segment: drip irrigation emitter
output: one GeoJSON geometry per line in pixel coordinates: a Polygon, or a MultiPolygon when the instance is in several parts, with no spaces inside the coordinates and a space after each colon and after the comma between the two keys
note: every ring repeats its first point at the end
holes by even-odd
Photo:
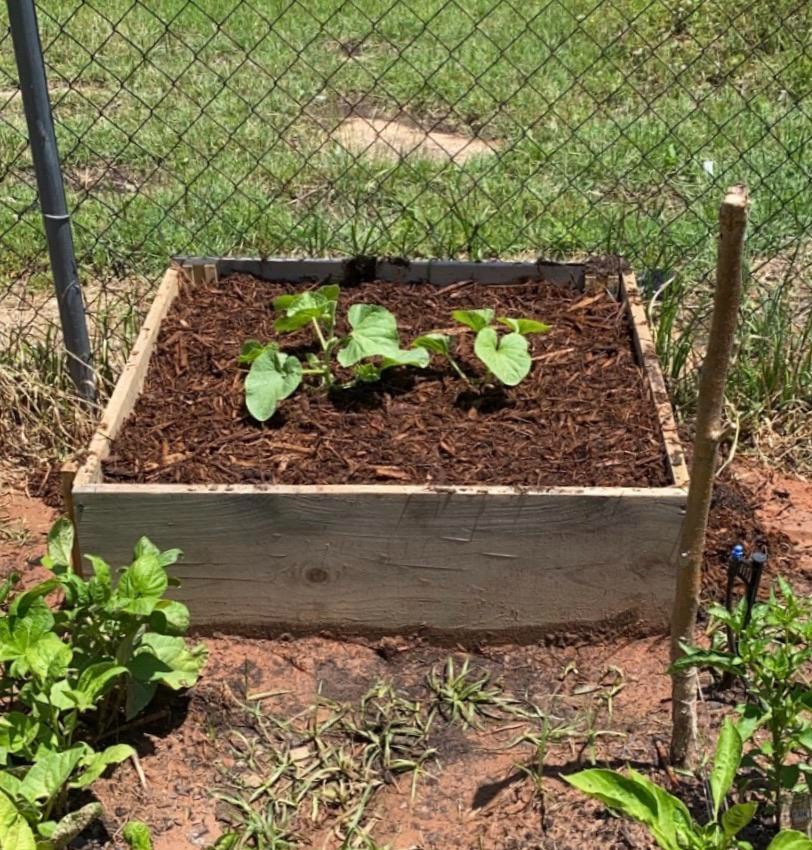
{"type": "MultiPolygon", "coordinates": [[[[752,609],[756,601],[763,573],[767,563],[767,553],[762,551],[754,551],[748,559],[745,554],[744,545],[737,544],[731,549],[727,569],[727,582],[725,600],[725,606],[731,613],[734,607],[733,598],[736,580],[740,580],[745,586],[744,594],[745,606],[743,626],[747,626],[752,615],[752,609]]],[[[728,648],[731,653],[736,654],[738,650],[736,638],[729,626],[727,632],[728,648]]],[[[726,674],[723,681],[723,686],[728,687],[732,684],[730,675],[726,674]]]]}

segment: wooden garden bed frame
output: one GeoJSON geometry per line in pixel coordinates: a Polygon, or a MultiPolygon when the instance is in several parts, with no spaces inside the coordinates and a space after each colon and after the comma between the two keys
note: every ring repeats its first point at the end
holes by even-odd
{"type": "Polygon", "coordinates": [[[81,548],[117,564],[128,563],[135,539],[145,534],[162,548],[181,547],[186,556],[174,570],[183,585],[176,595],[190,606],[195,626],[245,632],[340,630],[351,632],[393,633],[422,628],[455,636],[490,634],[512,637],[560,629],[639,620],[657,628],[667,621],[675,579],[675,551],[687,493],[688,475],[668,396],[633,273],[594,277],[580,264],[358,260],[257,260],[238,258],[180,258],[166,273],[76,478],[72,492],[81,548]],[[509,283],[532,276],[586,290],[605,287],[626,304],[632,338],[657,411],[672,482],[667,488],[551,487],[536,489],[507,487],[387,485],[240,485],[107,483],[101,465],[140,394],[162,323],[178,293],[182,274],[193,282],[245,271],[269,280],[309,281],[375,279],[395,284],[422,280],[439,286],[470,279],[489,284],[509,283]]]}

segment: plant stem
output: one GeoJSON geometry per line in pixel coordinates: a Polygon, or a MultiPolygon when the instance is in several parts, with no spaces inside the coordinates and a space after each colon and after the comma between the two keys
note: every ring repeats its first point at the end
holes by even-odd
{"type": "Polygon", "coordinates": [[[470,386],[472,386],[472,382],[470,378],[466,375],[453,357],[449,354],[447,357],[449,363],[456,373],[470,386]]]}
{"type": "Polygon", "coordinates": [[[324,336],[317,320],[315,318],[311,320],[315,330],[317,336],[323,351],[327,351],[328,346],[324,336]]]}

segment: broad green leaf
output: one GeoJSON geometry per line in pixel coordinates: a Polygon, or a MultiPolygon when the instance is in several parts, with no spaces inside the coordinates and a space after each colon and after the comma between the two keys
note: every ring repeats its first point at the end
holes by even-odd
{"type": "Polygon", "coordinates": [[[85,556],[90,563],[94,572],[94,576],[87,581],[88,589],[91,599],[98,604],[106,603],[111,597],[113,588],[112,581],[112,571],[109,565],[102,559],[93,555],[87,555],[85,556]]]}
{"type": "Polygon", "coordinates": [[[399,350],[393,354],[389,354],[384,357],[382,363],[382,368],[390,368],[396,366],[408,365],[423,368],[427,366],[430,360],[430,355],[424,348],[419,347],[406,350],[399,350]]]}
{"type": "Polygon", "coordinates": [[[250,364],[261,354],[265,347],[256,339],[249,339],[244,342],[241,347],[240,353],[237,361],[242,364],[250,364]]]}
{"type": "Polygon", "coordinates": [[[345,367],[351,367],[366,357],[397,357],[401,351],[395,316],[388,310],[378,305],[368,304],[356,304],[349,307],[348,318],[352,330],[346,339],[345,344],[339,351],[337,355],[338,362],[345,367]]]}
{"type": "Polygon", "coordinates": [[[800,774],[800,766],[797,764],[785,764],[780,768],[779,775],[779,781],[782,787],[786,789],[793,789],[799,780],[800,774]]]}
{"type": "Polygon", "coordinates": [[[68,781],[71,775],[86,752],[86,747],[82,745],[60,752],[51,752],[36,761],[25,776],[20,786],[20,790],[24,797],[31,802],[48,800],[60,791],[68,781]]]}
{"type": "Polygon", "coordinates": [[[190,648],[183,638],[152,633],[146,633],[143,638],[130,665],[130,669],[133,675],[142,682],[160,682],[174,689],[189,687],[195,684],[208,655],[205,645],[199,644],[190,648]]]}
{"type": "Polygon", "coordinates": [[[34,835],[26,820],[14,804],[4,793],[0,793],[0,850],[36,850],[36,843],[34,835]]]}
{"type": "Polygon", "coordinates": [[[279,402],[293,393],[302,381],[302,369],[300,361],[294,356],[278,352],[265,351],[253,362],[245,381],[246,406],[250,414],[261,423],[272,417],[279,402]]]}
{"type": "Polygon", "coordinates": [[[36,718],[18,711],[10,711],[0,715],[0,748],[8,753],[13,754],[21,752],[30,746],[37,737],[40,725],[36,718]]]}
{"type": "Polygon", "coordinates": [[[128,673],[127,668],[112,661],[107,660],[90,665],[81,672],[75,689],[82,693],[90,705],[94,705],[100,698],[108,692],[117,679],[128,673]]]}
{"type": "Polygon", "coordinates": [[[612,809],[648,826],[656,825],[658,820],[658,804],[655,798],[644,784],[615,771],[595,768],[586,770],[567,776],[563,774],[561,778],[579,790],[599,800],[612,809]]]}
{"type": "Polygon", "coordinates": [[[12,661],[12,673],[21,677],[31,673],[41,680],[64,677],[72,658],[72,649],[51,632],[40,635],[38,631],[28,629],[29,622],[24,620],[14,632],[9,642],[4,642],[0,648],[0,661],[12,661]]]}
{"type": "Polygon", "coordinates": [[[787,829],[789,830],[783,830],[776,835],[768,846],[766,850],[812,850],[812,839],[795,830],[787,829]]]}
{"type": "Polygon", "coordinates": [[[102,816],[103,812],[101,804],[97,802],[91,802],[74,811],[67,814],[56,824],[49,837],[54,850],[58,850],[67,846],[91,824],[102,816]]]}
{"type": "Polygon", "coordinates": [[[188,608],[182,603],[173,600],[163,599],[156,604],[155,609],[150,616],[150,627],[156,632],[174,635],[182,635],[187,632],[190,624],[190,616],[188,608]]]}
{"type": "Polygon", "coordinates": [[[151,552],[144,552],[134,560],[132,564],[124,570],[119,581],[116,594],[116,606],[123,612],[141,616],[149,615],[167,588],[168,581],[165,569],[161,565],[159,555],[151,552]]]}
{"type": "Polygon", "coordinates": [[[516,386],[529,374],[532,364],[526,338],[516,333],[510,333],[500,337],[493,328],[487,327],[477,333],[474,349],[477,356],[497,379],[507,386],[516,386]]]}
{"type": "Polygon", "coordinates": [[[125,710],[126,719],[129,720],[137,716],[152,700],[156,694],[158,685],[154,682],[142,682],[132,677],[127,682],[125,710]]]}
{"type": "Polygon", "coordinates": [[[327,286],[315,291],[310,291],[294,295],[283,295],[274,299],[273,306],[276,311],[285,311],[285,315],[274,322],[275,331],[284,332],[292,331],[302,327],[314,319],[324,324],[331,323],[335,310],[338,295],[336,286],[327,286]]]}
{"type": "Polygon", "coordinates": [[[807,727],[798,734],[796,738],[798,744],[808,751],[812,753],[812,727],[807,727]]]}
{"type": "Polygon", "coordinates": [[[120,763],[131,757],[136,752],[131,746],[123,744],[115,744],[100,752],[89,754],[83,758],[81,766],[83,768],[77,779],[70,783],[71,788],[85,788],[89,786],[99,778],[109,766],[120,763]]]}
{"type": "Polygon", "coordinates": [[[423,348],[432,353],[448,356],[450,352],[452,339],[450,335],[439,333],[430,333],[418,337],[410,344],[414,348],[418,347],[423,348]]]}
{"type": "MultiPolygon", "coordinates": [[[[54,578],[42,582],[15,597],[9,607],[9,619],[13,622],[21,619],[38,618],[43,621],[48,620],[49,609],[43,598],[61,587],[61,580],[54,578]]],[[[43,631],[50,629],[54,621],[51,615],[49,625],[43,627],[43,631]]]]}
{"type": "Polygon", "coordinates": [[[743,744],[740,734],[734,723],[729,718],[725,718],[717,743],[713,765],[709,780],[712,797],[714,821],[718,819],[718,813],[725,798],[732,785],[741,761],[743,744]]]}
{"type": "Polygon", "coordinates": [[[149,827],[145,823],[138,821],[130,821],[123,827],[122,836],[127,843],[130,850],[152,850],[153,846],[149,827]]]}
{"type": "Polygon", "coordinates": [[[24,798],[20,790],[22,782],[21,779],[7,771],[0,771],[0,791],[13,801],[19,805],[24,798]]]}
{"type": "Polygon", "coordinates": [[[740,709],[741,716],[736,725],[742,741],[748,741],[758,729],[762,727],[769,719],[771,712],[751,703],[748,703],[740,709]]]}
{"type": "Polygon", "coordinates": [[[487,327],[493,320],[495,314],[493,309],[488,308],[482,309],[458,310],[452,311],[452,317],[458,322],[472,329],[473,331],[478,332],[487,327]]]}
{"type": "Polygon", "coordinates": [[[754,816],[757,809],[757,803],[753,802],[734,804],[722,814],[721,821],[721,825],[725,836],[729,839],[734,837],[749,824],[754,816]]]}
{"type": "Polygon", "coordinates": [[[133,560],[137,560],[137,559],[147,555],[160,556],[160,549],[145,536],[141,536],[136,543],[133,550],[133,560]]]}
{"type": "Polygon", "coordinates": [[[727,672],[740,673],[742,664],[741,659],[726,653],[701,650],[693,650],[689,648],[684,655],[671,664],[669,672],[677,671],[697,667],[707,667],[727,672]]]}
{"type": "Polygon", "coordinates": [[[522,335],[535,334],[541,334],[549,332],[550,326],[543,322],[528,318],[512,318],[511,317],[498,317],[497,321],[506,326],[512,331],[522,335]]]}
{"type": "Polygon", "coordinates": [[[656,838],[658,845],[665,850],[681,850],[681,838],[692,835],[695,831],[695,827],[689,811],[681,801],[669,793],[642,774],[629,768],[627,776],[649,790],[657,805],[657,820],[650,827],[656,838]]]}
{"type": "Polygon", "coordinates": [[[52,525],[47,538],[47,549],[49,561],[48,567],[52,568],[56,565],[69,567],[72,562],[72,552],[74,540],[74,530],[70,521],[64,517],[59,519],[52,525]]]}

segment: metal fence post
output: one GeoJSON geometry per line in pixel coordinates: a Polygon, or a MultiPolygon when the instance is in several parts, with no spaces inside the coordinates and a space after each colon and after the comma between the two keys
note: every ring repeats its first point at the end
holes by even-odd
{"type": "Polygon", "coordinates": [[[35,6],[33,0],[7,0],[10,26],[13,43],[46,237],[56,292],[65,347],[69,356],[69,371],[79,393],[86,400],[95,401],[96,391],[83,298],[77,271],[72,234],[53,122],[35,6]]]}

